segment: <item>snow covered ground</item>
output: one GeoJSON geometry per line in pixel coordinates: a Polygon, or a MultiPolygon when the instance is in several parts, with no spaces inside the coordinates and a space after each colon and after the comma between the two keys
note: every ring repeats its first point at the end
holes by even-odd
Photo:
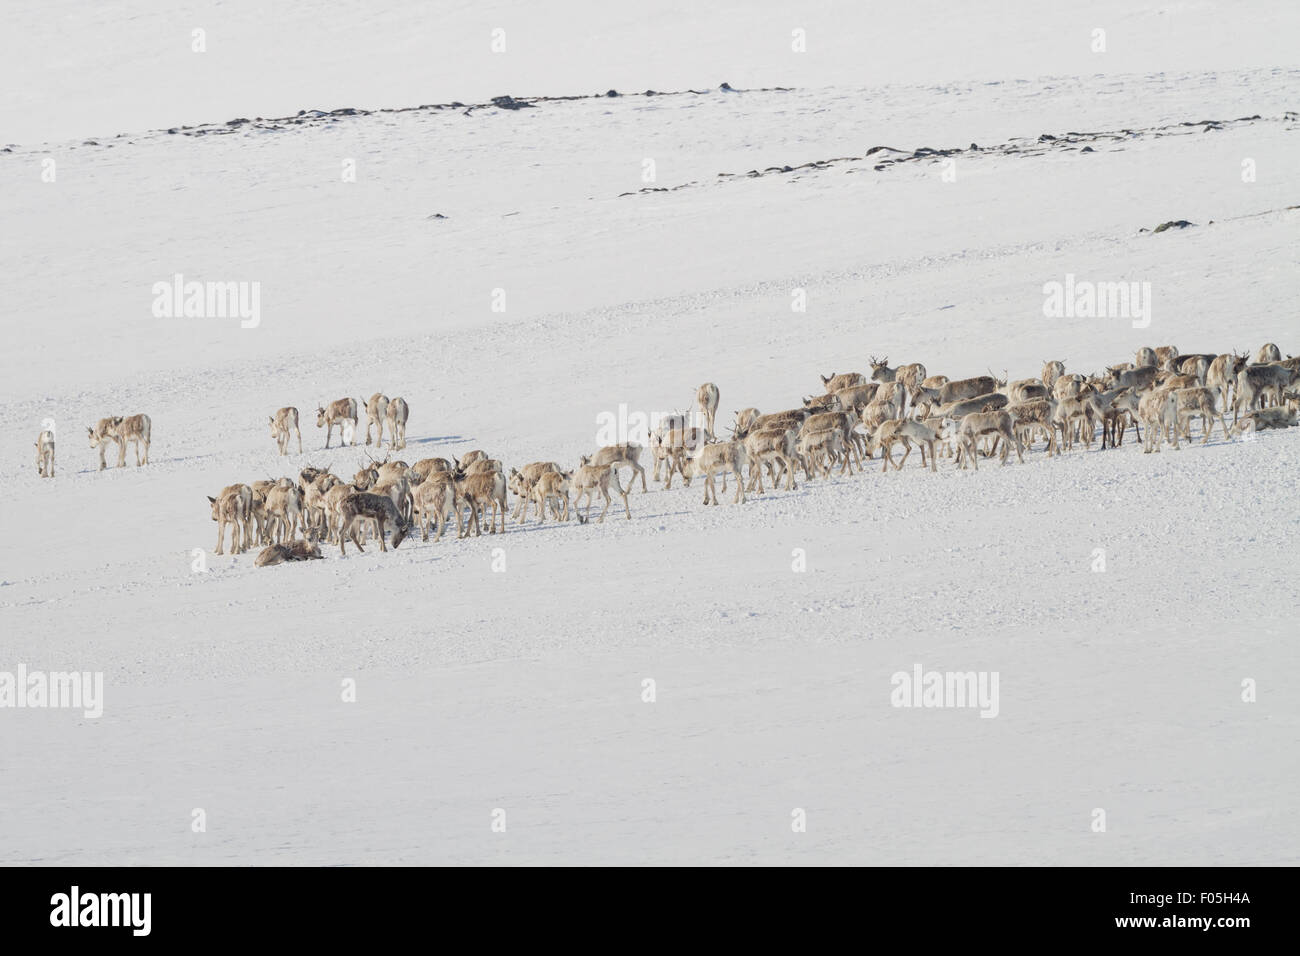
{"type": "Polygon", "coordinates": [[[791,407],[831,372],[866,371],[869,355],[923,362],[931,374],[1034,376],[1049,357],[1088,373],[1163,343],[1191,352],[1300,346],[1296,313],[1300,80],[1296,7],[1286,3],[899,5],[850,14],[824,2],[793,18],[783,5],[458,5],[434,23],[417,6],[299,3],[269,19],[252,5],[179,4],[166,16],[125,1],[4,10],[1,99],[0,201],[7,300],[0,371],[0,523],[0,669],[102,671],[105,712],[0,708],[0,863],[462,863],[1295,864],[1300,661],[1295,642],[1300,429],[1143,455],[1134,443],[977,471],[866,471],[706,509],[701,487],[639,490],[602,525],[510,525],[508,532],[258,570],[249,555],[216,557],[207,498],[225,485],[327,464],[349,476],[365,458],[361,447],[324,450],[316,405],[380,391],[411,403],[407,461],[483,448],[512,465],[588,453],[609,418],[685,409],[701,381],[720,385],[722,409],[791,407]],[[922,670],[998,673],[998,714],[891,706],[892,674],[922,670]],[[187,280],[260,283],[260,319],[155,317],[154,283],[187,280]],[[1149,282],[1151,319],[1045,317],[1044,283],[1149,282]],[[153,417],[151,465],[99,472],[83,428],[105,415],[139,412],[153,417]],[[610,90],[698,93],[541,101],[532,109],[430,109],[286,120],[304,109],[377,109],[610,90]],[[283,404],[302,411],[304,452],[280,459],[264,423],[283,404]],[[37,479],[31,445],[45,418],[58,427],[58,476],[37,479]],[[207,29],[208,53],[190,53],[192,27],[207,29]]]}

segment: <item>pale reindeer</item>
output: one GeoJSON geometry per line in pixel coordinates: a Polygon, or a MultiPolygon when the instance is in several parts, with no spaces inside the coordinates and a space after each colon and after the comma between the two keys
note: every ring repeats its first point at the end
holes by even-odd
{"type": "Polygon", "coordinates": [[[696,401],[703,415],[705,426],[710,436],[715,436],[715,419],[719,401],[719,389],[714,383],[706,383],[698,387],[696,394],[696,401]]]}
{"type": "Polygon", "coordinates": [[[505,533],[508,508],[508,491],[505,475],[498,471],[490,470],[465,475],[455,479],[456,492],[463,506],[469,506],[470,520],[461,537],[467,537],[471,526],[476,536],[481,536],[480,511],[487,517],[487,509],[491,508],[490,534],[497,534],[496,521],[499,511],[501,524],[501,533],[505,533]]]}
{"type": "MultiPolygon", "coordinates": [[[[583,465],[603,466],[607,464],[616,470],[624,465],[630,467],[633,471],[628,487],[629,492],[639,474],[645,494],[647,490],[645,469],[640,465],[639,460],[643,448],[640,444],[628,442],[604,447],[591,456],[583,456],[581,460],[583,465]]],[[[708,433],[711,433],[711,421],[708,433]]]]}
{"type": "Polygon", "coordinates": [[[431,474],[416,487],[414,494],[414,512],[418,516],[424,542],[428,542],[431,523],[437,525],[437,535],[435,540],[440,542],[450,517],[455,519],[458,538],[462,536],[461,509],[457,494],[455,481],[450,471],[439,471],[431,474]]]}
{"type": "Polygon", "coordinates": [[[269,543],[280,544],[294,540],[303,518],[303,503],[301,494],[291,479],[282,479],[266,492],[265,509],[267,518],[269,543]]]}
{"type": "Polygon", "coordinates": [[[828,376],[820,376],[826,392],[834,392],[844,388],[868,383],[867,377],[861,373],[854,372],[852,373],[832,373],[828,376]]]}
{"type": "Polygon", "coordinates": [[[777,427],[750,433],[743,439],[745,456],[750,468],[750,479],[746,491],[753,490],[756,482],[759,495],[764,493],[762,478],[764,466],[768,469],[775,490],[782,473],[786,480],[786,490],[795,490],[795,473],[797,469],[797,453],[795,449],[796,434],[794,429],[777,427]]]}
{"type": "Polygon", "coordinates": [[[842,459],[844,464],[841,469],[842,474],[849,461],[841,432],[835,428],[809,432],[800,432],[796,445],[797,454],[803,462],[808,480],[812,481],[814,468],[820,471],[823,478],[829,477],[833,463],[842,459]]]}
{"type": "Polygon", "coordinates": [[[540,475],[530,488],[530,494],[536,503],[539,516],[539,523],[545,523],[548,504],[558,521],[569,521],[570,505],[569,495],[570,487],[570,480],[564,473],[548,471],[540,475]]]}
{"type": "Polygon", "coordinates": [[[916,442],[921,449],[922,467],[926,467],[928,450],[928,461],[932,472],[937,471],[935,452],[936,435],[932,429],[923,423],[912,419],[902,418],[884,422],[872,436],[870,451],[873,456],[878,448],[882,453],[882,472],[887,471],[892,464],[897,471],[902,469],[912,449],[912,442],[916,442]],[[904,452],[902,458],[896,465],[893,461],[892,454],[893,446],[899,443],[903,444],[904,452]]]}
{"type": "Polygon", "coordinates": [[[337,426],[340,431],[340,439],[341,445],[346,437],[345,426],[350,422],[352,434],[351,444],[356,446],[355,434],[358,423],[358,408],[356,400],[349,398],[342,398],[332,402],[326,407],[318,407],[318,428],[327,427],[327,438],[325,447],[329,449],[332,430],[337,426]]]}
{"type": "Polygon", "coordinates": [[[115,442],[119,448],[118,467],[124,467],[126,462],[126,444],[134,441],[138,467],[148,463],[148,455],[151,438],[151,421],[148,415],[138,414],[127,417],[110,417],[99,420],[96,426],[87,428],[90,446],[99,449],[100,471],[105,469],[104,451],[109,441],[115,442]],[[143,461],[140,455],[143,446],[143,461]]]}
{"type": "Polygon", "coordinates": [[[703,476],[705,485],[704,504],[719,505],[714,477],[719,474],[735,476],[736,489],[732,504],[745,502],[743,469],[746,461],[744,440],[733,440],[726,442],[716,442],[706,444],[689,457],[684,472],[684,481],[688,486],[692,478],[703,476]]]}
{"type": "Polygon", "coordinates": [[[383,430],[388,408],[390,402],[389,398],[380,392],[375,392],[365,404],[367,420],[367,429],[365,439],[365,445],[371,445],[371,431],[372,427],[377,429],[378,434],[375,444],[381,446],[383,439],[383,430]]]}
{"type": "Polygon", "coordinates": [[[1157,367],[1159,363],[1155,350],[1149,347],[1141,347],[1136,353],[1135,358],[1134,367],[1157,367]]]}
{"type": "Polygon", "coordinates": [[[1279,347],[1273,343],[1267,343],[1261,346],[1254,357],[1253,364],[1266,364],[1282,361],[1282,356],[1279,347]]]}
{"type": "Polygon", "coordinates": [[[1142,394],[1139,401],[1138,414],[1139,420],[1147,426],[1147,436],[1143,443],[1144,454],[1160,452],[1162,443],[1170,439],[1176,451],[1179,449],[1176,400],[1171,389],[1151,389],[1142,394]]]}
{"type": "MultiPolygon", "coordinates": [[[[525,521],[529,502],[533,500],[533,489],[539,479],[546,474],[562,474],[562,468],[555,461],[529,463],[519,470],[511,468],[508,477],[508,487],[517,497],[517,506],[512,516],[518,523],[525,521]]],[[[566,493],[566,512],[567,510],[567,491],[566,493]]]]}
{"type": "Polygon", "coordinates": [[[53,478],[55,474],[55,437],[53,431],[46,429],[41,431],[35,444],[36,450],[36,463],[40,478],[53,478]]]}
{"type": "Polygon", "coordinates": [[[623,501],[627,518],[631,520],[630,508],[628,504],[628,491],[621,487],[616,471],[609,465],[599,465],[583,464],[566,476],[573,494],[573,510],[578,516],[579,522],[585,524],[589,522],[591,506],[595,492],[599,492],[604,500],[604,507],[597,521],[602,523],[612,501],[609,491],[611,482],[623,501]],[[587,500],[587,509],[585,514],[579,512],[580,502],[584,496],[587,500]]]}
{"type": "Polygon", "coordinates": [[[1216,419],[1222,427],[1225,440],[1229,440],[1231,436],[1225,421],[1215,402],[1215,390],[1201,385],[1174,389],[1173,394],[1177,419],[1175,426],[1190,443],[1190,420],[1200,415],[1203,434],[1202,444],[1208,444],[1213,430],[1213,424],[1216,419]]]}
{"type": "Polygon", "coordinates": [[[1012,445],[1016,448],[1019,461],[1023,463],[1022,446],[1012,427],[1013,417],[1005,410],[974,412],[966,415],[958,422],[950,417],[945,418],[945,425],[955,431],[958,463],[964,470],[969,462],[978,471],[977,443],[981,437],[994,436],[1002,445],[1000,463],[1005,467],[1012,445]]]}
{"type": "Polygon", "coordinates": [[[1056,380],[1065,374],[1065,366],[1063,362],[1059,360],[1045,360],[1040,375],[1041,384],[1050,390],[1056,380]]]}
{"type": "Polygon", "coordinates": [[[299,427],[299,415],[297,407],[284,407],[277,410],[274,416],[269,417],[270,434],[276,441],[280,456],[287,455],[291,431],[297,434],[299,454],[302,454],[302,442],[299,427]]]}
{"type": "Polygon", "coordinates": [[[403,450],[406,446],[406,427],[409,414],[409,405],[402,397],[395,397],[388,403],[386,415],[389,431],[390,448],[403,450]]]}
{"type": "Polygon", "coordinates": [[[243,484],[234,484],[223,489],[217,497],[207,496],[211,506],[212,520],[218,523],[218,536],[215,554],[223,555],[223,542],[227,525],[231,528],[230,540],[232,553],[238,554],[248,549],[251,545],[246,532],[252,501],[252,489],[243,484]],[[245,531],[242,536],[241,529],[245,531]]]}

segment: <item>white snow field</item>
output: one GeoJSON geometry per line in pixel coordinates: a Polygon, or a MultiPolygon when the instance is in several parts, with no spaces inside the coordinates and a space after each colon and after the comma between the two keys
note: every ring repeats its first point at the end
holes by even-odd
{"type": "Polygon", "coordinates": [[[609,418],[687,409],[702,381],[720,386],[722,423],[746,405],[776,411],[820,390],[819,374],[867,370],[871,354],[949,375],[1035,376],[1047,358],[1091,374],[1147,345],[1215,353],[1274,343],[1299,352],[1300,12],[1291,2],[1124,4],[811,4],[457,4],[435,18],[429,4],[262,6],[120,2],[6,6],[0,26],[0,226],[6,295],[0,380],[0,670],[103,672],[103,716],[76,709],[0,707],[0,862],[7,864],[1214,864],[1293,864],[1300,860],[1300,655],[1296,643],[1300,428],[1143,454],[1136,442],[959,471],[951,464],[829,478],[706,508],[700,484],[640,487],[601,524],[510,524],[505,536],[403,542],[399,550],[255,569],[253,554],[216,556],[207,498],[224,486],[326,465],[349,477],[366,458],[364,446],[324,449],[316,405],[382,391],[410,402],[407,461],[482,448],[513,466],[589,453],[609,418]],[[893,674],[921,670],[998,674],[997,711],[893,707],[893,674]],[[155,317],[154,283],[184,280],[260,283],[259,319],[155,317]],[[1044,284],[1074,281],[1150,283],[1148,317],[1047,318],[1044,284]],[[99,471],[84,429],[103,415],[151,415],[151,463],[99,471]],[[309,109],[385,109],[606,91],[688,93],[273,120],[309,109]],[[283,404],[302,412],[303,453],[279,457],[265,422],[283,404]],[[37,478],[32,445],[46,418],[57,425],[57,477],[37,478]],[[207,30],[208,53],[189,51],[193,27],[207,30]],[[790,50],[793,29],[807,28],[807,53],[790,50]]]}

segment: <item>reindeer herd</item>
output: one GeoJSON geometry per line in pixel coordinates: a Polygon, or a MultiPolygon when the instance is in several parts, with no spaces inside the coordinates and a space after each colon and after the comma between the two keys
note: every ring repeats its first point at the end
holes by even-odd
{"type": "MultiPolygon", "coordinates": [[[[1191,440],[1192,422],[1198,419],[1202,443],[1208,443],[1217,423],[1225,440],[1254,430],[1295,426],[1300,405],[1300,357],[1283,358],[1276,344],[1249,353],[1182,354],[1173,346],[1139,349],[1133,361],[1106,367],[1102,374],[1068,373],[1063,361],[1045,361],[1038,378],[1010,380],[1006,373],[953,380],[913,363],[890,367],[887,358],[870,360],[870,372],[821,375],[823,393],[804,397],[800,406],[765,414],[752,407],[737,411],[728,439],[715,435],[719,388],[710,382],[696,389],[697,425],[684,412],[663,417],[647,437],[654,481],[671,490],[674,475],[685,485],[702,478],[705,504],[718,504],[730,478],[735,484],[732,503],[744,503],[747,493],[765,494],[764,477],[774,489],[795,490],[798,471],[808,480],[852,473],[879,454],[882,472],[902,470],[913,450],[919,448],[922,467],[936,472],[942,457],[964,470],[994,456],[1005,466],[1013,450],[1019,462],[1041,441],[1049,458],[1098,441],[1102,450],[1121,446],[1130,427],[1147,454],[1191,440]]],[[[355,446],[362,409],[366,416],[365,444],[382,448],[387,427],[388,456],[380,462],[372,456],[349,481],[325,469],[305,467],[298,476],[231,484],[209,500],[218,531],[216,554],[260,548],[257,566],[320,558],[320,542],[363,551],[366,539],[395,548],[418,527],[424,541],[440,541],[453,520],[458,538],[507,532],[507,516],[522,524],[533,507],[539,520],[588,522],[597,497],[604,504],[596,521],[603,522],[617,494],[630,521],[629,497],[639,477],[642,493],[648,492],[643,443],[629,442],[601,447],[569,469],[552,460],[508,468],[479,449],[451,459],[391,460],[393,452],[406,448],[407,401],[375,393],[367,402],[345,397],[317,408],[317,427],[326,429],[326,449],[338,427],[340,442],[355,446]],[[630,470],[626,487],[620,482],[620,469],[630,470]]],[[[103,418],[86,431],[104,469],[107,446],[118,447],[118,467],[125,467],[127,443],[135,443],[137,466],[147,465],[152,421],[143,415],[103,418]]],[[[269,417],[270,433],[281,456],[302,445],[298,409],[288,405],[269,417]]],[[[54,477],[54,435],[43,429],[36,443],[40,476],[54,477]]]]}

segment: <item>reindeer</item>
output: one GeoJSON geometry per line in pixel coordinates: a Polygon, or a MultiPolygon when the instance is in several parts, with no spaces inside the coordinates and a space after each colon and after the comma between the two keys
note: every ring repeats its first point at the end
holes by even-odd
{"type": "Polygon", "coordinates": [[[873,400],[882,388],[881,383],[869,383],[861,385],[847,387],[831,393],[837,400],[838,407],[842,410],[858,410],[873,400]]]}
{"type": "Polygon", "coordinates": [[[1158,358],[1154,349],[1149,347],[1142,347],[1136,352],[1134,366],[1135,368],[1150,367],[1157,367],[1159,364],[1158,358]]]}
{"type": "Polygon", "coordinates": [[[945,417],[945,425],[956,432],[957,459],[961,468],[965,469],[968,461],[978,471],[977,450],[978,439],[982,436],[995,435],[1002,443],[1001,464],[1005,466],[1013,443],[1019,459],[1023,463],[1022,446],[1012,427],[1012,417],[1006,410],[975,412],[965,415],[959,423],[950,416],[945,417]]]}
{"type": "Polygon", "coordinates": [[[1234,422],[1241,407],[1245,406],[1248,411],[1254,410],[1257,406],[1267,407],[1271,397],[1274,405],[1281,404],[1281,396],[1283,391],[1297,379],[1297,370],[1280,363],[1247,365],[1238,375],[1236,389],[1237,396],[1234,405],[1234,422]]]}
{"type": "Polygon", "coordinates": [[[300,476],[299,490],[302,495],[302,523],[305,537],[320,539],[326,529],[326,493],[334,486],[340,483],[340,478],[328,472],[319,472],[314,469],[305,469],[300,476]],[[308,471],[317,472],[308,478],[308,471]]]}
{"type": "Polygon", "coordinates": [[[652,436],[652,454],[656,460],[655,473],[658,473],[660,464],[666,465],[665,490],[670,490],[672,479],[674,473],[684,474],[684,464],[686,455],[707,442],[707,432],[700,428],[686,428],[652,436]]]}
{"type": "Polygon", "coordinates": [[[1095,433],[1096,422],[1104,420],[1105,414],[1094,394],[1082,394],[1075,397],[1063,399],[1057,403],[1053,416],[1054,423],[1061,430],[1062,440],[1066,451],[1071,451],[1075,440],[1076,429],[1086,448],[1090,449],[1095,433]]]}
{"type": "Polygon", "coordinates": [[[367,418],[367,428],[365,440],[366,445],[371,445],[371,431],[372,427],[377,429],[376,445],[382,445],[384,424],[390,402],[389,398],[380,392],[375,392],[364,405],[367,418]]]}
{"type": "Polygon", "coordinates": [[[1191,440],[1190,427],[1190,419],[1201,415],[1203,435],[1202,444],[1208,444],[1212,433],[1214,420],[1217,419],[1222,427],[1225,440],[1230,440],[1228,428],[1222,415],[1216,407],[1214,396],[1214,390],[1203,386],[1195,386],[1174,389],[1173,396],[1175,401],[1176,429],[1181,430],[1189,444],[1191,440]]]}
{"type": "Polygon", "coordinates": [[[292,541],[288,544],[274,544],[263,549],[256,557],[254,563],[258,567],[273,566],[285,563],[320,559],[324,558],[318,545],[305,539],[292,541]]]}
{"type": "Polygon", "coordinates": [[[590,519],[590,511],[594,493],[598,491],[603,496],[605,504],[598,520],[602,524],[612,500],[608,490],[611,483],[624,502],[627,519],[632,520],[628,504],[628,491],[621,487],[616,470],[610,465],[582,464],[572,472],[565,475],[573,492],[573,511],[578,514],[579,523],[586,524],[590,519]],[[587,509],[585,515],[578,512],[581,499],[585,496],[587,500],[587,509]]]}
{"type": "Polygon", "coordinates": [[[124,467],[126,462],[126,444],[134,441],[138,467],[148,463],[148,454],[151,431],[151,421],[148,415],[140,414],[125,418],[119,416],[100,419],[96,426],[92,428],[88,426],[89,443],[92,448],[99,448],[100,471],[105,469],[104,451],[108,441],[117,443],[119,454],[117,467],[124,467]],[[141,458],[141,448],[143,444],[143,462],[141,458]]]}
{"type": "MultiPolygon", "coordinates": [[[[269,527],[268,531],[269,543],[279,544],[294,540],[299,526],[302,522],[302,496],[291,479],[283,478],[267,491],[265,499],[265,510],[269,527]]],[[[304,527],[303,532],[305,539],[306,533],[304,527]]]]}
{"type": "Polygon", "coordinates": [[[1245,353],[1239,355],[1235,352],[1218,355],[1210,364],[1204,384],[1217,390],[1219,394],[1218,406],[1226,410],[1229,406],[1230,392],[1240,371],[1246,367],[1247,357],[1245,353]]]}
{"type": "Polygon", "coordinates": [[[826,392],[834,392],[844,388],[858,385],[867,384],[867,377],[861,373],[832,373],[828,376],[820,376],[826,392]]]}
{"type": "Polygon", "coordinates": [[[803,429],[811,432],[828,428],[837,429],[841,432],[846,448],[851,454],[860,471],[862,467],[861,452],[866,450],[866,440],[854,430],[860,419],[853,411],[838,411],[813,414],[803,423],[803,429]]]}
{"type": "Polygon", "coordinates": [[[937,470],[935,451],[936,434],[932,429],[921,422],[910,419],[902,418],[884,422],[876,431],[872,438],[871,451],[873,456],[877,448],[882,451],[882,472],[887,471],[892,464],[897,471],[902,469],[911,451],[913,440],[921,447],[922,467],[926,466],[926,451],[929,450],[929,465],[933,473],[937,470]],[[901,443],[905,449],[900,463],[894,464],[892,457],[892,450],[895,443],[901,443]]]}
{"type": "Polygon", "coordinates": [[[388,403],[385,414],[389,430],[390,449],[404,449],[406,445],[406,426],[409,415],[409,407],[406,401],[400,397],[395,397],[388,403]]]}
{"type": "Polygon", "coordinates": [[[340,443],[345,440],[345,424],[350,423],[352,427],[352,436],[351,445],[356,446],[355,433],[358,422],[357,402],[350,398],[342,398],[332,402],[326,407],[318,407],[318,428],[327,426],[327,435],[326,448],[330,448],[330,438],[333,428],[337,426],[340,431],[340,443]]]}
{"type": "Polygon", "coordinates": [[[413,485],[418,485],[437,472],[450,472],[454,469],[452,463],[446,459],[436,457],[423,459],[415,463],[409,470],[409,479],[413,485]]]}
{"type": "Polygon", "coordinates": [[[1267,343],[1260,347],[1254,358],[1253,364],[1259,365],[1280,362],[1282,359],[1281,352],[1278,346],[1273,343],[1267,343]]]}
{"type": "Polygon", "coordinates": [[[1136,368],[1127,370],[1122,370],[1117,367],[1106,367],[1105,384],[1107,388],[1132,388],[1138,391],[1153,387],[1161,369],[1156,365],[1140,366],[1136,368]]]}
{"type": "Polygon", "coordinates": [[[715,418],[719,402],[719,389],[714,383],[706,383],[697,387],[696,401],[703,415],[706,427],[710,437],[715,437],[715,418]]]}
{"type": "Polygon", "coordinates": [[[1158,347],[1154,350],[1159,368],[1167,370],[1179,355],[1179,349],[1175,346],[1163,346],[1158,347]]]}
{"type": "MultiPolygon", "coordinates": [[[[638,474],[643,486],[643,493],[647,493],[645,469],[639,464],[639,458],[643,449],[640,444],[629,442],[602,447],[592,456],[583,456],[582,464],[600,466],[609,465],[616,470],[624,465],[630,467],[633,473],[628,488],[630,492],[638,474]]],[[[706,433],[711,435],[712,422],[711,420],[706,433]]],[[[716,413],[716,401],[714,409],[716,413]]]]}
{"type": "Polygon", "coordinates": [[[246,534],[241,538],[241,528],[246,528],[252,501],[252,489],[243,484],[234,484],[223,489],[217,497],[207,496],[211,506],[212,520],[219,523],[218,536],[215,554],[223,555],[223,542],[227,525],[231,526],[231,551],[235,554],[243,553],[251,545],[246,534]]]}
{"type": "MultiPolygon", "coordinates": [[[[526,520],[527,507],[533,496],[533,488],[538,480],[546,473],[562,474],[562,469],[555,461],[529,463],[519,470],[511,468],[508,477],[508,487],[517,497],[517,505],[512,516],[519,524],[526,520]]],[[[567,509],[567,489],[566,491],[566,511],[567,509]]]]}
{"type": "Polygon", "coordinates": [[[432,473],[417,486],[414,493],[414,512],[418,516],[424,542],[428,541],[431,522],[437,526],[436,542],[441,540],[449,518],[455,518],[458,539],[462,537],[461,504],[458,499],[455,479],[450,471],[441,471],[432,473]]]}
{"type": "Polygon", "coordinates": [[[1147,436],[1144,442],[1144,454],[1159,453],[1163,442],[1170,439],[1175,449],[1179,450],[1176,399],[1171,389],[1152,389],[1140,395],[1138,415],[1141,422],[1147,425],[1147,436]]]}
{"type": "Polygon", "coordinates": [[[803,401],[804,407],[814,412],[832,410],[840,410],[843,406],[839,398],[839,393],[828,393],[818,396],[804,396],[803,401]]]}
{"type": "Polygon", "coordinates": [[[302,442],[299,427],[299,415],[297,407],[281,407],[269,420],[271,437],[276,441],[280,456],[287,455],[291,430],[297,434],[300,455],[302,451],[302,442]]]}
{"type": "Polygon", "coordinates": [[[1298,413],[1295,407],[1284,407],[1280,406],[1252,411],[1242,416],[1240,420],[1234,423],[1231,433],[1236,434],[1274,428],[1278,429],[1296,426],[1298,421],[1298,413]]]}
{"type": "Polygon", "coordinates": [[[914,393],[926,376],[925,367],[919,363],[906,364],[893,368],[888,366],[888,357],[878,361],[873,355],[870,359],[872,371],[871,380],[881,384],[897,383],[902,390],[898,400],[900,417],[902,416],[909,394],[914,393]]]}
{"type": "Polygon", "coordinates": [[[943,406],[959,400],[968,399],[994,392],[1004,384],[991,375],[946,382],[939,390],[939,404],[943,406]]]}
{"type": "Polygon", "coordinates": [[[1040,375],[1041,384],[1050,390],[1056,380],[1065,374],[1065,366],[1063,362],[1059,360],[1045,360],[1040,375]]]}
{"type": "Polygon", "coordinates": [[[796,446],[797,453],[803,462],[808,480],[812,481],[814,465],[820,470],[823,478],[829,477],[833,462],[842,458],[844,463],[841,469],[842,474],[849,461],[844,445],[842,434],[838,429],[825,429],[817,431],[800,431],[796,446]]]}
{"type": "Polygon", "coordinates": [[[461,537],[468,537],[470,524],[476,536],[481,536],[480,511],[487,517],[487,509],[491,507],[490,534],[497,534],[496,523],[498,511],[501,519],[501,534],[506,532],[506,515],[508,511],[506,478],[502,472],[493,470],[464,475],[455,479],[456,491],[463,504],[470,508],[470,521],[461,537]]]}
{"type": "Polygon", "coordinates": [[[706,443],[687,459],[686,467],[683,471],[683,481],[689,487],[691,478],[703,476],[705,480],[704,504],[719,504],[714,479],[715,474],[723,473],[725,490],[725,475],[735,475],[736,489],[732,504],[745,502],[743,469],[746,462],[744,440],[734,440],[726,442],[706,443]]]}
{"type": "Polygon", "coordinates": [[[392,501],[386,496],[364,492],[356,492],[345,497],[340,503],[339,512],[341,520],[339,538],[341,553],[346,555],[346,541],[350,539],[361,553],[365,551],[359,533],[363,524],[368,524],[373,528],[382,552],[388,551],[385,541],[385,532],[390,526],[393,530],[393,549],[397,548],[409,532],[409,526],[392,501]]]}
{"type": "Polygon", "coordinates": [[[36,450],[36,463],[40,478],[53,478],[55,474],[55,437],[53,431],[47,429],[41,431],[35,444],[36,450]]]}
{"type": "Polygon", "coordinates": [[[1012,417],[1014,429],[1024,448],[1031,451],[1038,431],[1044,432],[1048,445],[1047,452],[1049,457],[1060,452],[1056,442],[1054,417],[1056,409],[1056,402],[1048,398],[1041,398],[1007,405],[1006,410],[1012,417]]]}
{"type": "Polygon", "coordinates": [[[769,469],[774,491],[783,472],[786,479],[786,490],[794,490],[796,486],[794,481],[797,464],[794,429],[776,427],[750,433],[743,439],[745,456],[750,468],[750,479],[746,491],[752,491],[756,482],[759,495],[764,493],[762,474],[764,466],[769,469]]]}
{"type": "Polygon", "coordinates": [[[563,472],[549,471],[541,474],[529,489],[529,493],[536,502],[539,515],[539,524],[545,521],[548,503],[558,521],[569,521],[570,503],[569,499],[570,479],[563,472]],[[562,511],[560,505],[561,501],[563,505],[562,511]]]}

